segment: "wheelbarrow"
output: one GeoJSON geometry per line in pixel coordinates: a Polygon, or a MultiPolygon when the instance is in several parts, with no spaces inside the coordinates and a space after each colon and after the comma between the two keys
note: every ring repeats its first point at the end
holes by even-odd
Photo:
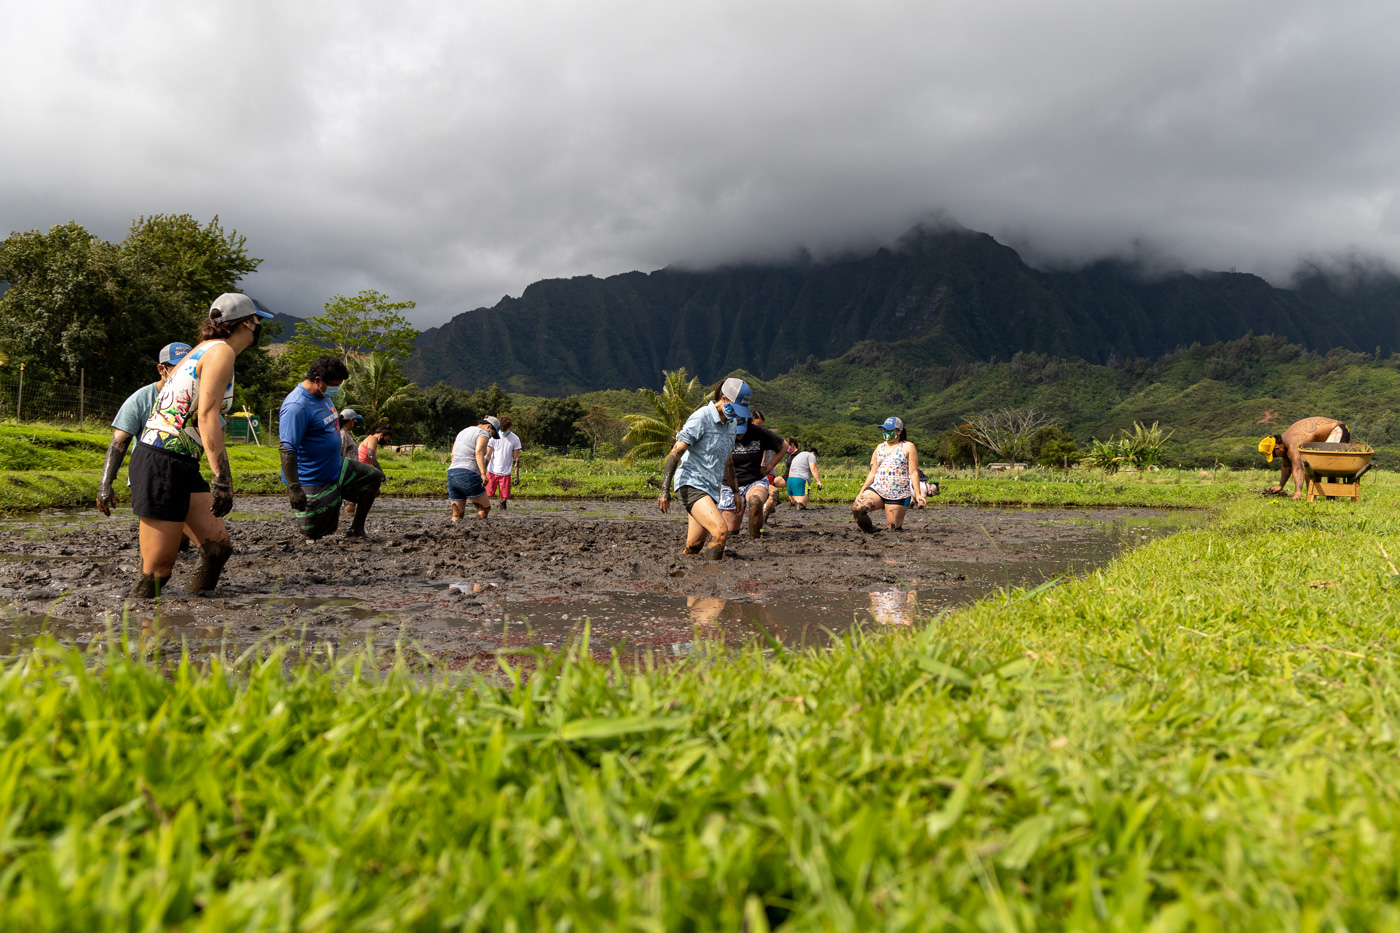
{"type": "Polygon", "coordinates": [[[1360,502],[1360,479],[1370,468],[1374,450],[1367,445],[1356,443],[1309,443],[1300,446],[1304,470],[1308,482],[1306,500],[1311,502],[1318,496],[1348,498],[1355,502],[1360,502]]]}

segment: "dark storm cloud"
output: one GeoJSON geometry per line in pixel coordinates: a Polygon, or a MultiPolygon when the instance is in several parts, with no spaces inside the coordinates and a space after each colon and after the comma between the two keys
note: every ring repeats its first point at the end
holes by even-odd
{"type": "Polygon", "coordinates": [[[13,231],[75,219],[115,240],[137,214],[184,211],[238,228],[265,265],[246,287],[280,310],[310,314],[331,294],[370,287],[418,301],[421,326],[518,291],[539,277],[785,257],[803,247],[818,254],[892,240],[913,223],[938,215],[997,235],[1042,263],[1064,263],[1130,252],[1191,266],[1238,267],[1282,279],[1300,258],[1357,253],[1400,262],[1400,62],[1393,52],[1400,7],[1392,3],[1212,2],[1017,3],[377,3],[33,4],[9,14],[0,65],[0,228],[13,231]]]}

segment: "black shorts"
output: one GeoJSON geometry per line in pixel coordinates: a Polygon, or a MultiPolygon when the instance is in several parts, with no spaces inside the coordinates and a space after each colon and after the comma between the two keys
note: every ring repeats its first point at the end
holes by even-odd
{"type": "Polygon", "coordinates": [[[714,503],[714,499],[709,494],[693,486],[683,485],[675,490],[675,494],[689,514],[697,503],[703,499],[708,499],[714,503]]]}
{"type": "Polygon", "coordinates": [[[306,489],[308,504],[307,510],[295,512],[299,528],[306,537],[316,540],[335,531],[338,525],[342,500],[358,503],[367,497],[372,500],[378,492],[385,475],[373,467],[357,460],[342,459],[341,471],[335,483],[322,487],[310,487],[306,489]]]}
{"type": "Polygon", "coordinates": [[[128,474],[131,487],[131,501],[133,512],[140,518],[184,523],[188,515],[191,495],[210,492],[210,486],[201,474],[198,459],[156,448],[138,441],[132,454],[128,474]]]}

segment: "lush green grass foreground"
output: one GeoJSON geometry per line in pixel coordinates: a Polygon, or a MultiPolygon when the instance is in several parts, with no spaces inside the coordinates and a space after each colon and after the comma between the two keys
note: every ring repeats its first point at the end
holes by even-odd
{"type": "Polygon", "coordinates": [[[1154,543],[1079,581],[991,599],[925,627],[811,653],[707,655],[651,672],[573,656],[549,661],[522,686],[503,688],[352,658],[325,670],[273,660],[234,671],[180,665],[173,675],[110,652],[100,660],[49,647],[6,663],[0,675],[0,920],[4,928],[569,929],[760,929],[783,920],[789,929],[1368,929],[1400,926],[1400,673],[1392,646],[1400,613],[1400,527],[1392,502],[1311,504],[1250,500],[1222,508],[1214,525],[1154,543]]]}

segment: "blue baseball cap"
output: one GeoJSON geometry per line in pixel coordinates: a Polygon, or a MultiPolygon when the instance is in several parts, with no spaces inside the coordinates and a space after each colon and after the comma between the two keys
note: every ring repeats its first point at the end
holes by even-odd
{"type": "Polygon", "coordinates": [[[748,426],[749,419],[745,418],[738,418],[736,421],[736,435],[741,435],[746,433],[748,426]]]}
{"type": "Polygon", "coordinates": [[[751,390],[747,383],[736,377],[730,377],[724,381],[721,387],[721,394],[729,400],[737,417],[747,419],[750,415],[749,405],[751,396],[751,390]]]}
{"type": "Polygon", "coordinates": [[[897,417],[891,416],[881,423],[880,427],[883,431],[898,432],[904,428],[904,424],[902,420],[897,417]]]}
{"type": "Polygon", "coordinates": [[[182,342],[174,342],[163,347],[159,353],[158,358],[159,364],[178,365],[181,361],[192,349],[190,345],[182,342]]]}

